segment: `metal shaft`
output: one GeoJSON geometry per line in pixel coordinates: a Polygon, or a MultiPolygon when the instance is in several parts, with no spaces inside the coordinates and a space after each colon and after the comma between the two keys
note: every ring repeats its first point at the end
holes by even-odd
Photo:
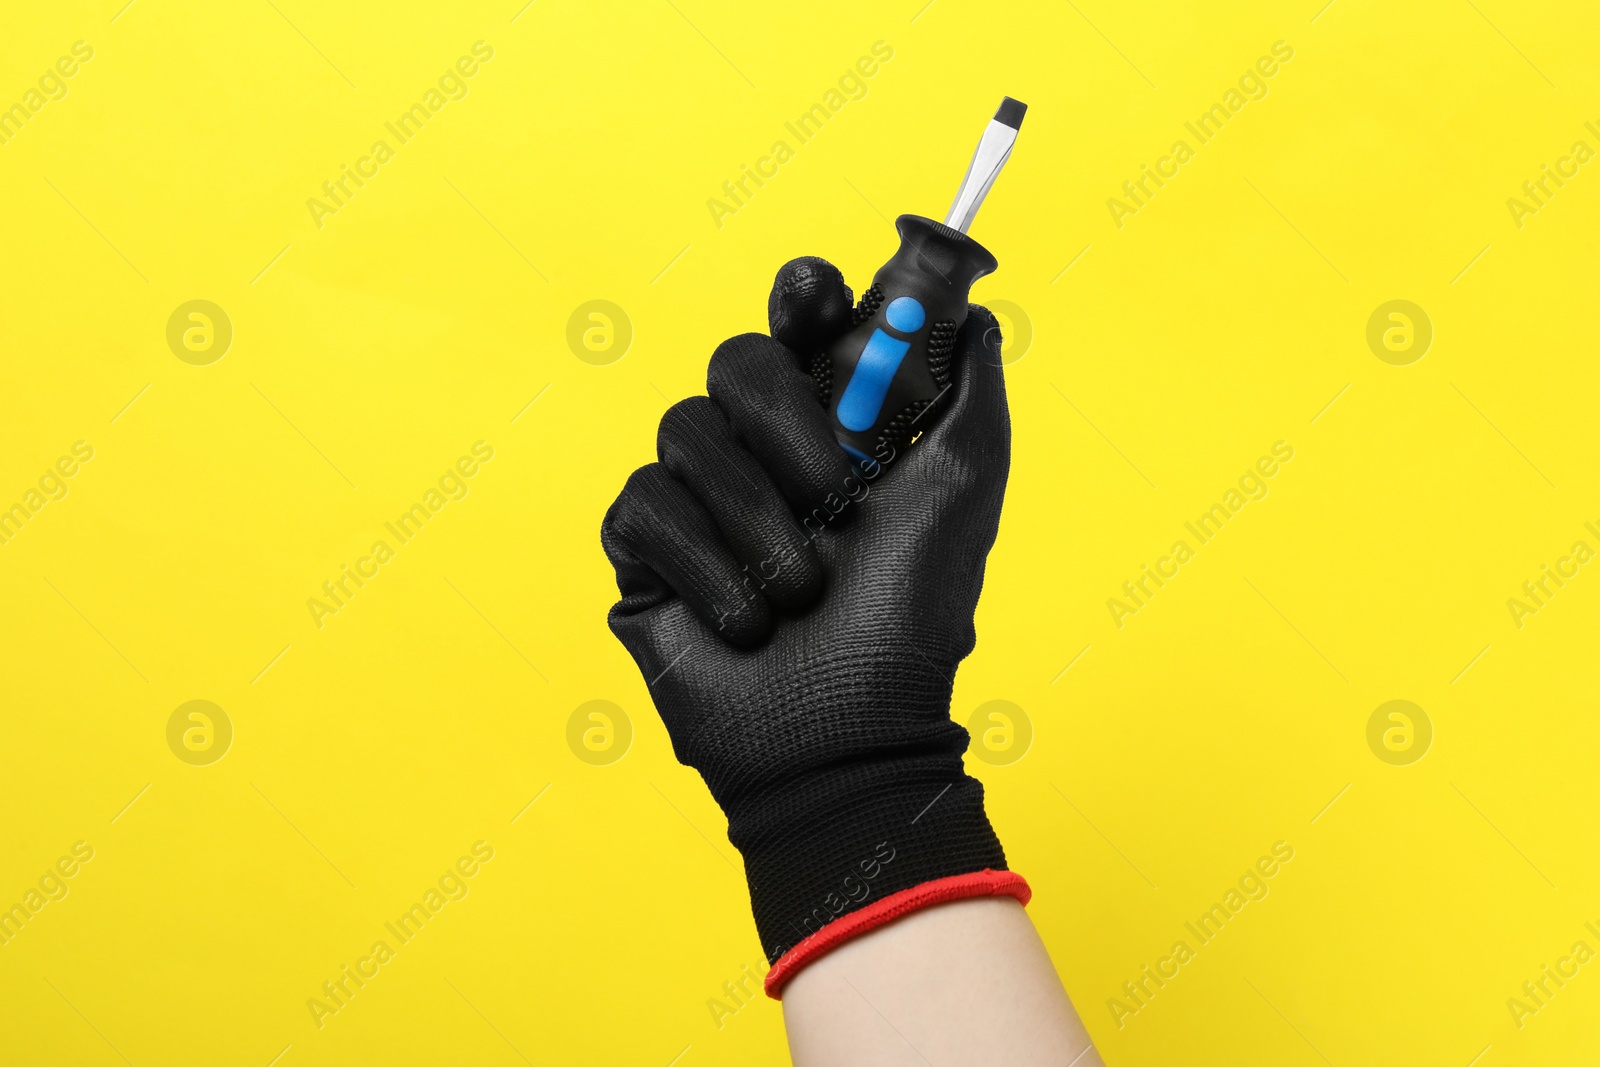
{"type": "Polygon", "coordinates": [[[987,126],[945,221],[947,226],[965,233],[1006,161],[1017,138],[1026,105],[1007,96],[987,126]]]}

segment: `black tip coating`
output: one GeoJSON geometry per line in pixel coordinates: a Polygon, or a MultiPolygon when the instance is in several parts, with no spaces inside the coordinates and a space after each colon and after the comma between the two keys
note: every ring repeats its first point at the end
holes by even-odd
{"type": "Polygon", "coordinates": [[[994,116],[994,120],[1015,129],[1019,130],[1027,108],[1026,104],[1008,96],[1003,99],[1002,103],[994,116]]]}

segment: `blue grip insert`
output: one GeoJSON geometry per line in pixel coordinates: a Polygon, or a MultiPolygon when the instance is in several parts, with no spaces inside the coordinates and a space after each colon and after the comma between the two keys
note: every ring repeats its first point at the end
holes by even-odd
{"type": "MultiPolygon", "coordinates": [[[[838,420],[846,429],[857,432],[869,430],[877,421],[890,384],[911,343],[892,337],[881,328],[874,331],[867,342],[839,402],[837,413],[838,420]]],[[[925,323],[925,308],[914,298],[902,296],[891,302],[885,310],[885,319],[889,326],[899,332],[913,333],[925,323]]]]}
{"type": "Polygon", "coordinates": [[[913,333],[921,327],[925,320],[925,310],[919,301],[907,296],[902,296],[891,302],[884,311],[888,324],[896,330],[903,333],[913,333]]]}

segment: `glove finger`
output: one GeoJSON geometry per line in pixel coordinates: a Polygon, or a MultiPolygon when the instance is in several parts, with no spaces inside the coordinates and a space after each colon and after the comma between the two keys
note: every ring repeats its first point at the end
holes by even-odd
{"type": "Polygon", "coordinates": [[[712,357],[708,371],[708,392],[728,419],[736,436],[763,466],[796,513],[806,520],[816,515],[822,522],[838,511],[837,502],[844,500],[854,480],[849,462],[833,434],[827,412],[818,401],[815,382],[796,366],[791,351],[771,337],[746,333],[723,342],[712,357]]]}
{"type": "Polygon", "coordinates": [[[658,436],[658,456],[665,469],[689,488],[709,512],[736,558],[745,565],[745,576],[775,605],[796,610],[810,605],[821,590],[823,572],[814,546],[799,526],[771,478],[750,453],[738,445],[723,413],[709,397],[691,397],[671,407],[661,420],[658,436]]]}
{"type": "Polygon", "coordinates": [[[800,357],[802,369],[810,371],[815,358],[827,344],[851,326],[853,296],[840,271],[829,262],[818,257],[802,257],[785,264],[777,273],[769,298],[768,313],[771,336],[800,357]]]}
{"type": "Polygon", "coordinates": [[[627,545],[616,532],[611,521],[609,510],[601,530],[602,549],[613,566],[621,599],[612,609],[612,616],[628,616],[638,614],[672,598],[674,594],[670,585],[636,554],[627,545]]]}
{"type": "Polygon", "coordinates": [[[728,548],[711,516],[686,486],[674,479],[662,464],[654,463],[636,470],[607,514],[602,527],[602,542],[618,571],[619,589],[625,597],[616,610],[634,606],[632,599],[653,595],[644,608],[664,601],[659,584],[651,589],[652,580],[669,587],[713,630],[739,647],[753,647],[766,638],[773,621],[768,603],[748,580],[743,567],[728,548]],[[647,568],[655,578],[646,577],[639,568],[647,568]]]}

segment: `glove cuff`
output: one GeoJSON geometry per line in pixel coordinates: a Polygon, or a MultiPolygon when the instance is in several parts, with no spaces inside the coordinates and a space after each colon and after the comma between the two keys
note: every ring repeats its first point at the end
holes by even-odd
{"type": "Polygon", "coordinates": [[[830,768],[730,814],[729,837],[744,855],[754,917],[772,972],[767,981],[768,994],[776,997],[783,984],[803,967],[851,937],[891,921],[915,909],[968,896],[1006,894],[1027,902],[1027,884],[1007,870],[1004,852],[984,812],[982,784],[964,773],[960,758],[941,753],[830,768]]]}
{"type": "Polygon", "coordinates": [[[1021,876],[1011,871],[986,870],[941,878],[891,894],[839,918],[788,951],[773,965],[764,982],[764,990],[771,999],[780,1000],[783,987],[802,969],[849,939],[887,924],[909,913],[929,906],[977,896],[1011,896],[1025,906],[1031,898],[1031,889],[1021,876]]]}

